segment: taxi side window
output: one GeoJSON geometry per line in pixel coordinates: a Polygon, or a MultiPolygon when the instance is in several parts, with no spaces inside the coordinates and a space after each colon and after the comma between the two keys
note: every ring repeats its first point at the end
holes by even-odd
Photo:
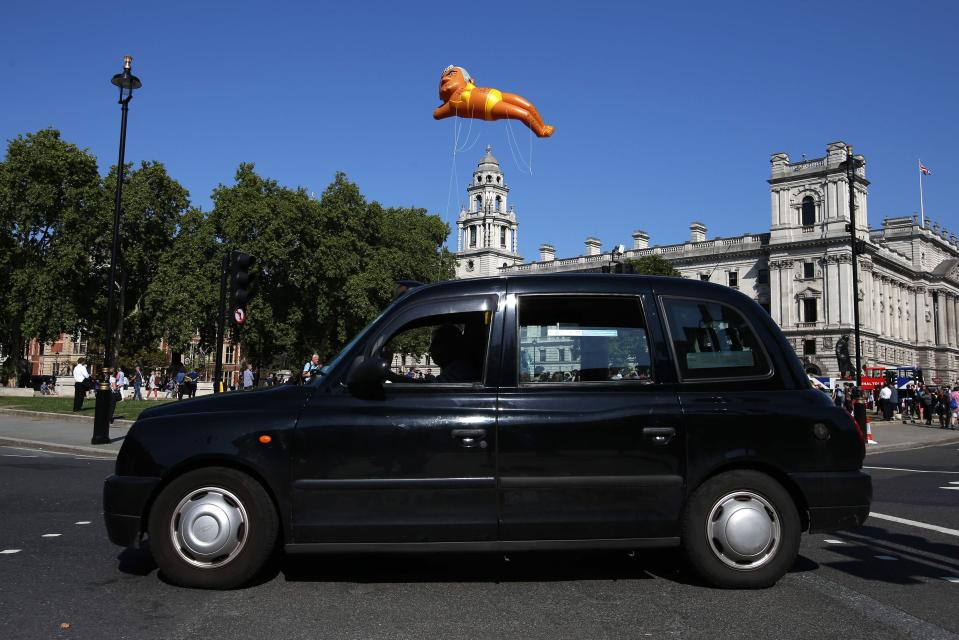
{"type": "Polygon", "coordinates": [[[741,314],[730,306],[711,301],[663,297],[662,301],[681,379],[687,380],[721,378],[762,377],[768,376],[771,372],[768,359],[755,333],[741,314]]]}
{"type": "Polygon", "coordinates": [[[519,382],[523,384],[594,382],[598,381],[649,382],[652,378],[649,339],[639,299],[631,296],[524,296],[519,299],[519,382]]]}
{"type": "Polygon", "coordinates": [[[390,366],[389,383],[477,383],[482,381],[489,337],[490,312],[486,311],[427,316],[408,323],[393,333],[378,353],[390,366]]]}

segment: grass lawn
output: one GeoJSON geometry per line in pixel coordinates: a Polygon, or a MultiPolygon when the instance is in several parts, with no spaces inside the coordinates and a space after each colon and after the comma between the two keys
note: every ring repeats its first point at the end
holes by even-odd
{"type": "MultiPolygon", "coordinates": [[[[72,394],[68,397],[0,397],[0,407],[46,412],[72,414],[73,399],[72,394]]],[[[124,400],[117,405],[115,413],[115,419],[135,420],[142,410],[160,403],[172,401],[173,400],[141,401],[124,400]]],[[[93,399],[85,399],[82,410],[77,414],[92,417],[95,412],[95,403],[93,399]]]]}

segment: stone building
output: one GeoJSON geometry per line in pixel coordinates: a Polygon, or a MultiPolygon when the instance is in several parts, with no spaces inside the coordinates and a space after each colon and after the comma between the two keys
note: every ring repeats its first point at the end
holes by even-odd
{"type": "MultiPolygon", "coordinates": [[[[792,162],[786,153],[772,154],[769,184],[771,199],[770,228],[766,231],[710,240],[705,223],[692,222],[688,241],[676,244],[651,246],[649,233],[634,230],[629,248],[621,244],[603,249],[600,239],[587,237],[582,255],[557,259],[552,244],[541,244],[539,260],[524,263],[515,250],[516,217],[510,208],[508,216],[473,205],[459,214],[457,277],[505,274],[599,271],[615,262],[656,254],[668,259],[684,277],[706,280],[737,288],[753,298],[771,314],[809,370],[829,376],[839,375],[836,342],[853,332],[852,254],[847,227],[849,220],[849,185],[843,163],[851,149],[842,141],[827,144],[825,157],[792,162]],[[510,225],[512,244],[496,246],[497,225],[510,225]],[[464,231],[476,226],[492,229],[493,245],[485,244],[490,235],[477,235],[478,245],[464,231]]],[[[922,366],[927,380],[956,381],[959,373],[959,246],[955,235],[927,219],[921,222],[915,215],[885,219],[876,229],[869,225],[868,183],[863,156],[856,156],[862,163],[854,178],[857,225],[862,246],[859,258],[859,303],[863,365],[885,367],[922,366]]],[[[502,179],[502,172],[488,150],[474,175],[472,197],[489,174],[502,179]]],[[[855,361],[854,344],[850,340],[850,357],[855,361]]]]}

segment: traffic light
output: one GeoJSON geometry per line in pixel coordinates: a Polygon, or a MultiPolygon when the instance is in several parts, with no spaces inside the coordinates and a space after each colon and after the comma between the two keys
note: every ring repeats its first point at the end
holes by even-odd
{"type": "Polygon", "coordinates": [[[255,282],[255,273],[251,271],[256,259],[252,255],[239,251],[232,251],[230,257],[230,308],[233,310],[246,308],[248,302],[253,296],[253,286],[255,282]]]}

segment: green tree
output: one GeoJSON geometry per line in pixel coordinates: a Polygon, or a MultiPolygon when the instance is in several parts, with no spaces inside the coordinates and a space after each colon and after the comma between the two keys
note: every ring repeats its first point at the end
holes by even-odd
{"type": "Polygon", "coordinates": [[[91,153],[63,140],[56,129],[44,129],[12,139],[0,167],[0,350],[19,359],[25,338],[34,336],[42,340],[54,339],[61,331],[76,331],[82,313],[90,304],[85,294],[86,280],[93,263],[89,242],[97,223],[97,214],[102,204],[102,194],[96,160],[91,153]]]}
{"type": "Polygon", "coordinates": [[[318,201],[310,198],[305,189],[290,189],[257,174],[252,164],[241,164],[232,186],[219,186],[213,193],[214,208],[211,215],[220,247],[245,251],[257,257],[258,291],[248,306],[248,319],[239,336],[248,357],[261,364],[291,367],[315,350],[326,360],[390,302],[396,279],[438,280],[453,276],[453,257],[442,246],[450,229],[437,217],[415,208],[384,208],[375,202],[367,202],[357,186],[339,172],[318,201]]]}
{"type": "Polygon", "coordinates": [[[659,255],[650,255],[635,259],[631,259],[624,261],[624,265],[627,265],[627,270],[632,267],[632,273],[647,275],[676,276],[681,276],[680,272],[673,266],[671,262],[659,255]]]}
{"type": "MultiPolygon", "coordinates": [[[[177,311],[165,306],[155,307],[151,314],[147,309],[146,300],[161,261],[168,261],[189,208],[189,192],[168,174],[163,164],[156,162],[142,162],[139,168],[125,171],[122,199],[114,335],[114,342],[119,353],[132,354],[145,349],[155,349],[166,332],[165,325],[173,320],[177,311]]],[[[95,307],[105,310],[109,272],[109,241],[103,242],[110,234],[101,232],[97,245],[101,250],[92,282],[99,294],[95,307]]],[[[115,194],[117,170],[114,166],[103,182],[104,194],[115,194]]],[[[101,208],[100,217],[104,229],[112,229],[113,207],[111,201],[111,206],[101,208]]],[[[182,280],[187,281],[193,274],[184,272],[182,280]]]]}
{"type": "Polygon", "coordinates": [[[215,346],[216,315],[219,303],[219,279],[223,250],[217,242],[214,225],[209,216],[199,209],[192,208],[180,219],[176,236],[168,250],[160,256],[148,284],[144,298],[146,333],[154,338],[164,336],[174,351],[182,352],[186,349],[198,332],[203,346],[215,346]]]}

